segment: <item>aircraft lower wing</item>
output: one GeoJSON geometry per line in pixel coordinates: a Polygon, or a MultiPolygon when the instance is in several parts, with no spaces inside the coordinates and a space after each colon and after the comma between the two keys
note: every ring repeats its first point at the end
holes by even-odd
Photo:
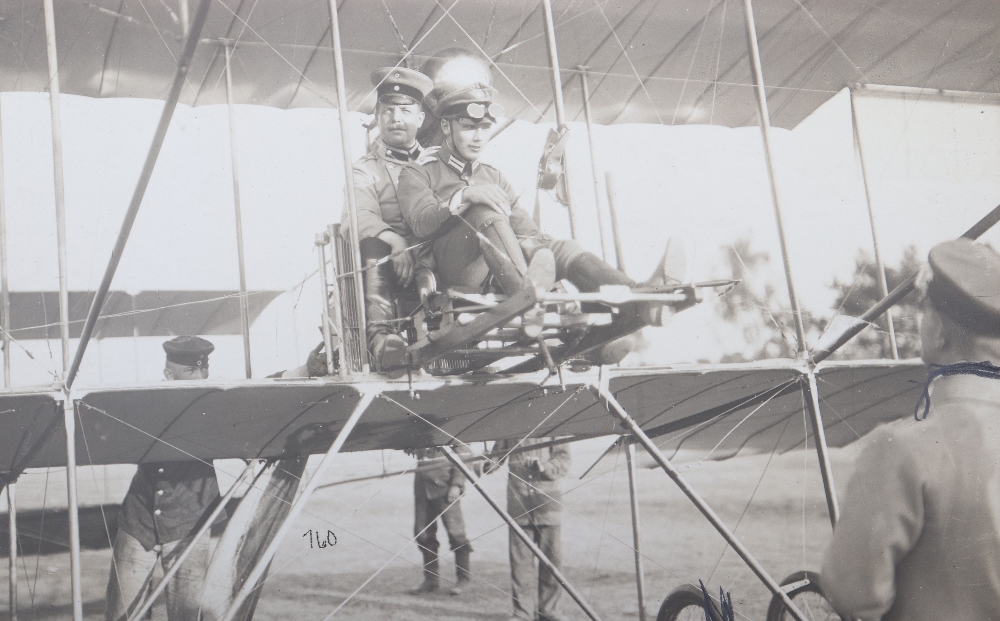
{"type": "MultiPolygon", "coordinates": [[[[263,458],[325,452],[365,392],[377,394],[343,447],[348,451],[413,448],[446,444],[455,437],[466,442],[546,436],[589,437],[620,433],[622,429],[600,404],[591,387],[599,380],[595,374],[568,375],[565,388],[538,385],[543,375],[437,380],[413,383],[413,394],[405,381],[267,380],[222,383],[210,381],[168,382],[152,386],[86,390],[76,392],[77,452],[79,464],[127,464],[194,459],[263,458]]],[[[742,450],[783,451],[803,446],[812,432],[804,420],[803,386],[807,380],[806,367],[794,360],[728,365],[688,365],[665,368],[610,371],[607,386],[625,408],[663,447],[708,449],[712,458],[724,458],[742,450]]],[[[828,441],[832,447],[848,444],[883,422],[910,415],[926,369],[919,361],[826,362],[816,373],[828,441]]],[[[0,471],[17,473],[27,468],[66,465],[61,395],[50,390],[0,395],[0,413],[5,431],[0,442],[0,471]]]]}

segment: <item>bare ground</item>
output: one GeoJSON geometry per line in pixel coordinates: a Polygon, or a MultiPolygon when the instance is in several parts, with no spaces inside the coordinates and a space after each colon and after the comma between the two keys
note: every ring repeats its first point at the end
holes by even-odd
{"type": "MultiPolygon", "coordinates": [[[[406,621],[429,619],[506,619],[510,611],[506,526],[471,488],[462,503],[473,548],[473,587],[460,598],[439,594],[417,598],[406,593],[420,581],[419,553],[412,541],[412,476],[404,476],[321,489],[312,498],[276,556],[254,619],[346,619],[406,621]],[[310,546],[308,531],[335,532],[338,544],[321,549],[310,546]]],[[[778,581],[796,569],[818,569],[831,532],[814,452],[804,451],[780,456],[743,456],[723,462],[692,463],[683,473],[764,566],[778,581]]],[[[565,573],[604,619],[638,619],[638,611],[626,471],[623,455],[610,455],[582,481],[577,478],[611,441],[602,438],[574,445],[574,475],[565,481],[563,546],[565,573]]],[[[662,471],[642,469],[638,475],[646,588],[645,605],[653,619],[661,601],[673,587],[702,580],[715,592],[720,586],[731,592],[738,619],[763,620],[770,594],[662,471]]],[[[71,617],[68,554],[25,557],[19,563],[19,619],[63,619],[71,617]]],[[[110,563],[110,550],[83,552],[84,609],[87,620],[102,619],[104,590],[110,563]]],[[[345,457],[346,467],[326,477],[333,480],[383,467],[377,453],[345,457]]],[[[850,472],[853,450],[833,451],[834,469],[842,493],[850,472]]],[[[503,504],[506,473],[485,476],[485,486],[503,504]]],[[[585,619],[581,610],[564,594],[561,609],[569,619],[585,619]]],[[[455,571],[448,553],[440,573],[450,581],[455,571]]],[[[6,619],[6,589],[1,590],[0,610],[6,619]]],[[[7,566],[3,563],[0,579],[7,582],[7,566]]],[[[405,464],[396,456],[393,466],[405,464]]]]}

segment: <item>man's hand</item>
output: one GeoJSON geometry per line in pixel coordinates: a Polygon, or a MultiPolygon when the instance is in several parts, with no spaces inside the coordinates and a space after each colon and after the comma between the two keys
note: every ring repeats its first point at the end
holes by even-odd
{"type": "Polygon", "coordinates": [[[407,250],[408,245],[405,238],[392,231],[386,230],[378,234],[378,238],[390,245],[393,253],[391,259],[394,271],[397,277],[399,285],[404,288],[409,286],[415,274],[416,262],[412,250],[407,250]]]}
{"type": "Polygon", "coordinates": [[[463,490],[460,486],[456,485],[451,485],[448,490],[447,495],[447,500],[449,504],[454,503],[461,497],[463,490]]]}
{"type": "Polygon", "coordinates": [[[320,344],[311,351],[308,356],[306,365],[307,371],[309,377],[322,377],[328,375],[326,355],[324,351],[325,346],[325,342],[321,340],[320,344]]]}
{"type": "Polygon", "coordinates": [[[503,215],[509,217],[511,212],[511,208],[509,198],[504,190],[498,184],[486,184],[484,185],[476,185],[465,188],[462,195],[462,204],[467,206],[477,204],[483,204],[503,215]]]}

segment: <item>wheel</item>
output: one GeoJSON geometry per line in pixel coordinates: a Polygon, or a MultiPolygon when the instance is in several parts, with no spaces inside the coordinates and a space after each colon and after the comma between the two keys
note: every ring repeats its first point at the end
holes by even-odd
{"type": "Polygon", "coordinates": [[[656,621],[704,621],[705,617],[704,600],[701,590],[693,585],[685,584],[673,590],[664,600],[656,617],[656,621]]]}
{"type": "MultiPolygon", "coordinates": [[[[837,614],[823,595],[819,583],[819,576],[816,572],[808,571],[797,571],[787,577],[780,583],[783,589],[809,621],[843,621],[842,617],[837,614]]],[[[767,621],[792,621],[793,617],[788,613],[782,601],[777,597],[772,597],[766,617],[767,621]]]]}

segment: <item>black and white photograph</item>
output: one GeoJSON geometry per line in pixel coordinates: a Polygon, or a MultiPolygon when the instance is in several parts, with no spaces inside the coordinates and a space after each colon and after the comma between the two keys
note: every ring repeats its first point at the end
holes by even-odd
{"type": "Polygon", "coordinates": [[[1000,7],[992,0],[0,0],[0,620],[14,621],[426,621],[1000,621],[1000,7]]]}

